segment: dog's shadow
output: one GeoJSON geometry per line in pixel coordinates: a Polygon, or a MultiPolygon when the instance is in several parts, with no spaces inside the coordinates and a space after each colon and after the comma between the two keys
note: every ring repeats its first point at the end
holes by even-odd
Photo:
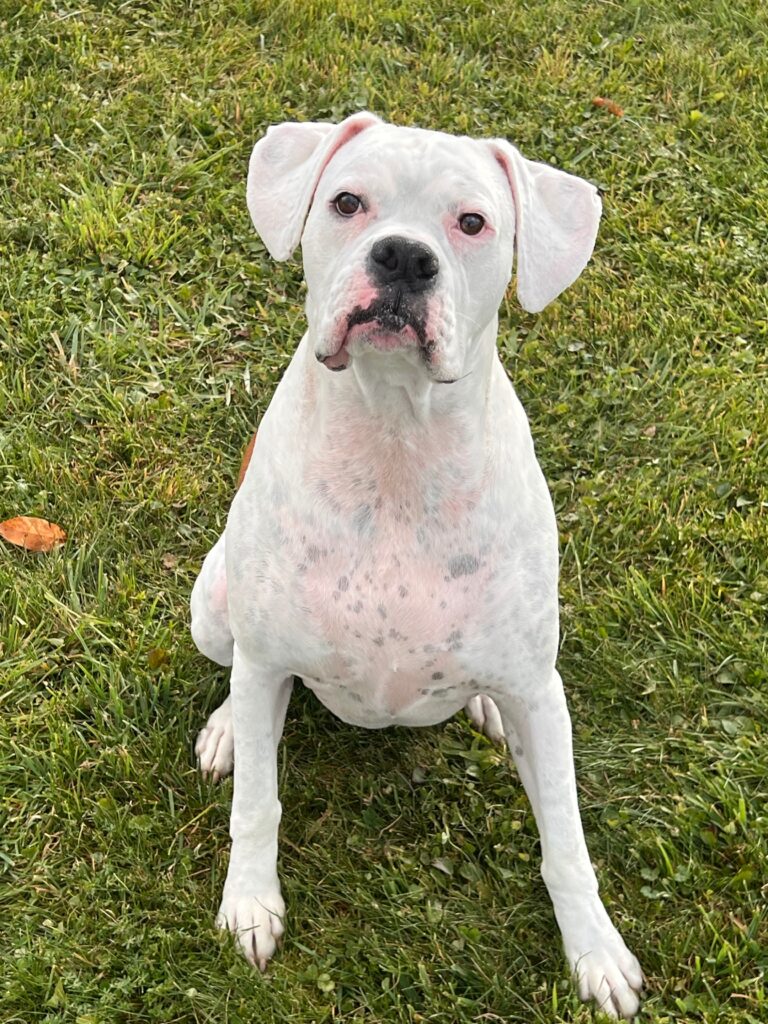
{"type": "MultiPolygon", "coordinates": [[[[542,887],[529,868],[538,840],[522,790],[507,755],[474,730],[462,712],[437,727],[367,730],[341,722],[300,681],[295,682],[278,757],[279,792],[283,811],[280,827],[280,874],[290,914],[290,931],[313,950],[313,937],[338,924],[349,942],[348,928],[360,935],[403,928],[397,909],[404,901],[418,905],[417,922],[407,941],[421,943],[428,956],[436,926],[424,917],[426,902],[437,900],[443,915],[439,928],[464,948],[467,921],[477,929],[462,956],[485,961],[496,957],[498,969],[508,973],[512,953],[528,969],[528,958],[508,945],[510,906],[525,914],[527,932],[536,931],[531,948],[543,948],[552,938],[553,922],[538,922],[530,908],[542,903],[542,887]],[[503,818],[516,830],[500,836],[498,824],[503,818]],[[523,852],[525,862],[516,863],[516,850],[523,852]],[[493,939],[486,932],[490,925],[497,929],[493,939]]],[[[232,785],[227,781],[219,799],[228,804],[232,785]]],[[[367,956],[365,942],[361,939],[355,956],[367,956]]],[[[467,978],[485,973],[469,964],[467,978]]],[[[217,688],[219,702],[225,694],[217,688]]]]}
{"type": "MultiPolygon", "coordinates": [[[[346,724],[329,711],[303,683],[296,677],[278,755],[279,788],[283,812],[281,838],[299,847],[322,829],[325,835],[340,827],[349,841],[350,831],[359,828],[369,833],[378,822],[385,831],[389,822],[399,819],[398,836],[418,845],[433,838],[440,803],[470,799],[475,780],[464,774],[464,754],[485,765],[480,773],[510,771],[511,765],[498,748],[474,731],[463,712],[436,726],[414,728],[394,727],[372,730],[346,724]],[[462,762],[459,770],[450,754],[458,752],[462,762]]],[[[217,687],[208,712],[222,700],[226,693],[217,687]]]]}

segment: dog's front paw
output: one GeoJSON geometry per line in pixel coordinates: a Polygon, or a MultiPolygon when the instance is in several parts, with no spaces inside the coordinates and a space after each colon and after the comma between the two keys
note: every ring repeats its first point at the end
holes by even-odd
{"type": "Polygon", "coordinates": [[[250,963],[265,972],[268,961],[274,954],[284,932],[285,905],[278,886],[254,893],[245,891],[225,893],[216,920],[216,925],[235,934],[240,948],[250,963]]]}
{"type": "Polygon", "coordinates": [[[580,998],[585,1001],[594,1000],[597,1008],[610,1017],[632,1020],[638,1012],[643,984],[643,975],[638,960],[627,947],[616,929],[611,924],[608,929],[595,934],[592,940],[580,943],[580,951],[565,949],[577,983],[580,998]]]}

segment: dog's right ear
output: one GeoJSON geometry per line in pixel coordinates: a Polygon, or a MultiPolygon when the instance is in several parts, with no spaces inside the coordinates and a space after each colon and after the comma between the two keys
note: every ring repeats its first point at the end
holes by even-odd
{"type": "Polygon", "coordinates": [[[495,158],[508,178],[515,209],[516,221],[515,244],[517,264],[517,292],[522,307],[529,312],[539,312],[580,276],[592,253],[601,215],[601,200],[595,187],[587,181],[544,164],[527,160],[509,141],[496,139],[490,142],[495,158]]]}
{"type": "Polygon", "coordinates": [[[288,122],[269,128],[265,136],[255,145],[250,159],[247,183],[247,205],[254,225],[271,255],[277,260],[287,260],[300,242],[305,222],[320,178],[334,154],[348,141],[367,128],[380,123],[380,119],[368,112],[359,112],[336,125],[316,122],[288,122]]]}

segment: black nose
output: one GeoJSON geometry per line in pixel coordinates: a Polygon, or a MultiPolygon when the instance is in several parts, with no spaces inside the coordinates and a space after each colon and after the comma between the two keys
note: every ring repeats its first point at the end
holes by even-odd
{"type": "Polygon", "coordinates": [[[386,285],[397,283],[406,287],[413,292],[420,292],[429,289],[433,284],[439,269],[438,259],[434,252],[424,244],[398,236],[391,236],[379,240],[373,246],[370,253],[370,261],[372,276],[380,283],[386,285]]]}

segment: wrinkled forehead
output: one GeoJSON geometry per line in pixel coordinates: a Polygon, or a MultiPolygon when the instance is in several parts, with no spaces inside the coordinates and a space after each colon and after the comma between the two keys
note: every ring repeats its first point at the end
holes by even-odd
{"type": "Polygon", "coordinates": [[[336,188],[363,191],[375,189],[377,199],[381,202],[397,197],[400,202],[405,195],[412,200],[431,198],[441,201],[473,200],[501,208],[509,207],[509,187],[503,171],[496,160],[488,143],[466,137],[455,137],[439,132],[388,125],[377,125],[359,134],[336,153],[325,170],[321,184],[324,190],[332,191],[336,188]]]}

